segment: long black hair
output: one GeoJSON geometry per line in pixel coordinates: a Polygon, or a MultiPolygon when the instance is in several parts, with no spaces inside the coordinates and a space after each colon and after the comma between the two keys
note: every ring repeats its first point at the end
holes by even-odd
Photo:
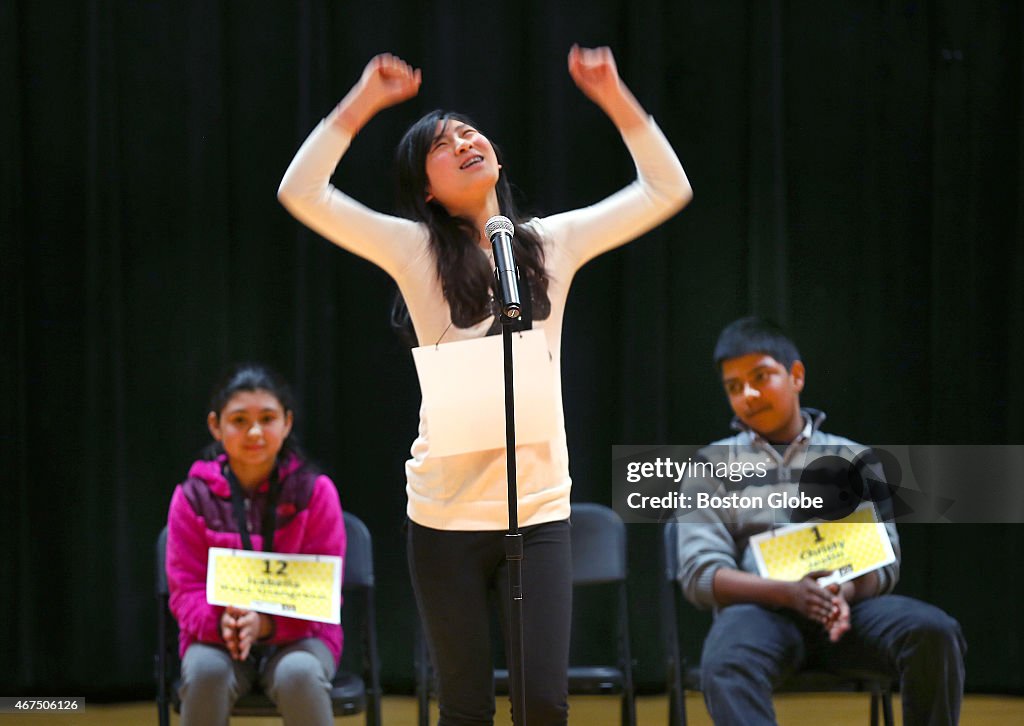
{"type": "MultiPolygon", "coordinates": [[[[264,391],[275,397],[286,414],[292,413],[294,419],[295,401],[291,388],[284,379],[272,369],[264,364],[253,362],[244,362],[232,365],[213,388],[210,395],[209,410],[219,419],[232,397],[240,391],[252,392],[264,391]]],[[[300,460],[305,461],[305,455],[295,438],[294,428],[285,439],[278,454],[278,462],[284,461],[291,455],[297,456],[300,460]]],[[[224,452],[222,444],[218,441],[213,441],[203,449],[202,458],[212,460],[224,452]]]]}
{"type": "MultiPolygon", "coordinates": [[[[478,253],[478,232],[471,220],[451,215],[437,200],[427,201],[426,158],[436,136],[438,122],[446,123],[453,120],[477,128],[476,124],[464,115],[435,109],[415,122],[405,133],[396,150],[396,207],[399,215],[428,225],[430,242],[444,296],[449,305],[453,324],[461,328],[471,327],[493,313],[490,302],[494,276],[484,257],[478,253]]],[[[525,220],[518,210],[507,174],[501,172],[495,186],[500,212],[516,225],[514,240],[516,261],[531,293],[533,319],[542,320],[549,316],[548,279],[544,266],[544,252],[541,238],[529,227],[522,224],[525,220]]],[[[392,315],[392,324],[415,345],[407,308],[399,292],[392,315]]],[[[501,150],[491,141],[498,163],[503,164],[501,150]]]]}

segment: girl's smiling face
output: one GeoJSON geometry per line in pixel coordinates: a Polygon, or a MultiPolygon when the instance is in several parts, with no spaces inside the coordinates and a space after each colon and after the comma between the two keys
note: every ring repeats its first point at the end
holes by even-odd
{"type": "Polygon", "coordinates": [[[435,135],[426,157],[425,168],[428,183],[426,191],[428,201],[437,200],[450,214],[459,215],[479,207],[493,192],[498,179],[500,167],[493,146],[485,136],[467,123],[450,118],[438,121],[435,135]]]}
{"type": "Polygon", "coordinates": [[[208,415],[208,426],[213,437],[222,444],[232,467],[239,479],[268,476],[284,443],[291,431],[293,420],[292,413],[285,410],[277,397],[265,390],[258,389],[254,391],[241,390],[235,393],[219,413],[211,411],[208,415]]]}

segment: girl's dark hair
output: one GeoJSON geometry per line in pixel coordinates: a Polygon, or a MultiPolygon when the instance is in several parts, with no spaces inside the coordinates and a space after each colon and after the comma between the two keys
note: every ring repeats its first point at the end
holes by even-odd
{"type": "MultiPolygon", "coordinates": [[[[445,299],[449,304],[453,324],[461,328],[471,327],[493,313],[490,303],[493,273],[483,256],[477,252],[477,232],[472,221],[451,215],[438,201],[426,201],[427,187],[426,158],[436,136],[438,122],[456,121],[478,128],[468,116],[436,109],[425,115],[408,129],[397,147],[395,161],[397,172],[396,207],[399,215],[428,225],[430,242],[445,299]]],[[[501,172],[495,186],[500,212],[516,225],[514,240],[516,261],[522,274],[527,276],[531,293],[533,318],[541,321],[549,316],[548,280],[544,267],[544,250],[539,236],[527,226],[521,225],[525,220],[518,210],[507,175],[501,172]]],[[[415,344],[407,309],[399,292],[392,314],[392,324],[415,344]]],[[[503,164],[501,149],[491,141],[499,164],[503,164]]]]}
{"type": "MultiPolygon", "coordinates": [[[[254,362],[246,362],[232,365],[212,390],[208,409],[219,418],[232,397],[239,392],[265,391],[276,398],[285,412],[294,414],[295,409],[294,396],[287,382],[271,368],[263,364],[254,362]]],[[[278,460],[284,460],[290,453],[305,459],[303,452],[295,439],[294,429],[285,440],[278,455],[278,460]]],[[[204,459],[211,460],[225,452],[220,442],[214,441],[204,449],[202,455],[204,459]]]]}

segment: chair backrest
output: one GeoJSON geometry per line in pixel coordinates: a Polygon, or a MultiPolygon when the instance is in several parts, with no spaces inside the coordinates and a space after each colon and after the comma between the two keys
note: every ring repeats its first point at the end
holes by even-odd
{"type": "Polygon", "coordinates": [[[670,671],[675,665],[682,665],[681,654],[679,646],[679,635],[678,620],[682,597],[681,589],[676,578],[678,570],[677,531],[678,523],[668,521],[662,528],[661,563],[662,567],[659,582],[659,593],[663,635],[666,639],[666,654],[669,660],[670,671]]]}
{"type": "Polygon", "coordinates": [[[663,541],[664,569],[662,573],[662,578],[673,584],[678,573],[677,532],[678,523],[674,522],[667,522],[663,528],[663,541]]]}
{"type": "Polygon", "coordinates": [[[681,584],[678,579],[679,569],[678,539],[679,527],[705,525],[677,522],[667,522],[662,526],[661,570],[659,582],[659,592],[662,608],[662,627],[664,635],[669,641],[670,657],[680,658],[680,638],[687,641],[689,647],[697,646],[699,652],[700,643],[710,624],[712,615],[708,612],[700,610],[687,601],[681,584]],[[687,624],[686,628],[678,627],[684,620],[687,624]]]}
{"type": "Polygon", "coordinates": [[[625,581],[627,573],[626,532],[624,523],[617,513],[605,506],[594,503],[572,503],[571,508],[571,537],[574,585],[584,585],[625,581]]]}
{"type": "Polygon", "coordinates": [[[347,542],[347,549],[344,561],[344,574],[343,589],[358,588],[373,588],[375,584],[373,562],[372,541],[368,528],[356,515],[345,511],[344,518],[347,542]]]}
{"type": "Polygon", "coordinates": [[[159,596],[165,596],[169,595],[166,568],[166,545],[168,533],[168,527],[165,525],[157,538],[155,552],[155,580],[156,594],[159,596]]]}

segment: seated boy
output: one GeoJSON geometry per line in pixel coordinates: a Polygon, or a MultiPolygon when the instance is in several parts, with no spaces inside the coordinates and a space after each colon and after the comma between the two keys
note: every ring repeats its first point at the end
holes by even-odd
{"type": "MultiPolygon", "coordinates": [[[[958,622],[938,608],[911,598],[890,594],[898,578],[900,549],[894,523],[885,524],[897,562],[843,583],[822,588],[817,581],[825,572],[810,573],[795,583],[760,577],[749,542],[750,537],[787,522],[777,512],[734,508],[688,510],[678,531],[679,578],[685,596],[698,607],[715,609],[715,618],[704,644],[701,665],[702,689],[709,713],[716,724],[775,724],[771,693],[792,673],[806,667],[829,669],[861,669],[890,674],[899,681],[905,724],[953,724],[958,722],[964,677],[963,656],[966,646],[958,622]]],[[[702,457],[722,461],[755,457],[767,463],[768,477],[746,479],[741,494],[759,493],[764,501],[773,490],[797,495],[802,470],[816,457],[848,453],[862,448],[847,439],[819,431],[825,414],[799,405],[806,371],[795,346],[777,326],[758,318],[743,318],[727,326],[719,337],[714,354],[739,433],[702,450],[702,457]]],[[[688,481],[685,485],[708,486],[708,482],[688,481]]],[[[726,485],[713,480],[722,494],[726,485]]]]}

